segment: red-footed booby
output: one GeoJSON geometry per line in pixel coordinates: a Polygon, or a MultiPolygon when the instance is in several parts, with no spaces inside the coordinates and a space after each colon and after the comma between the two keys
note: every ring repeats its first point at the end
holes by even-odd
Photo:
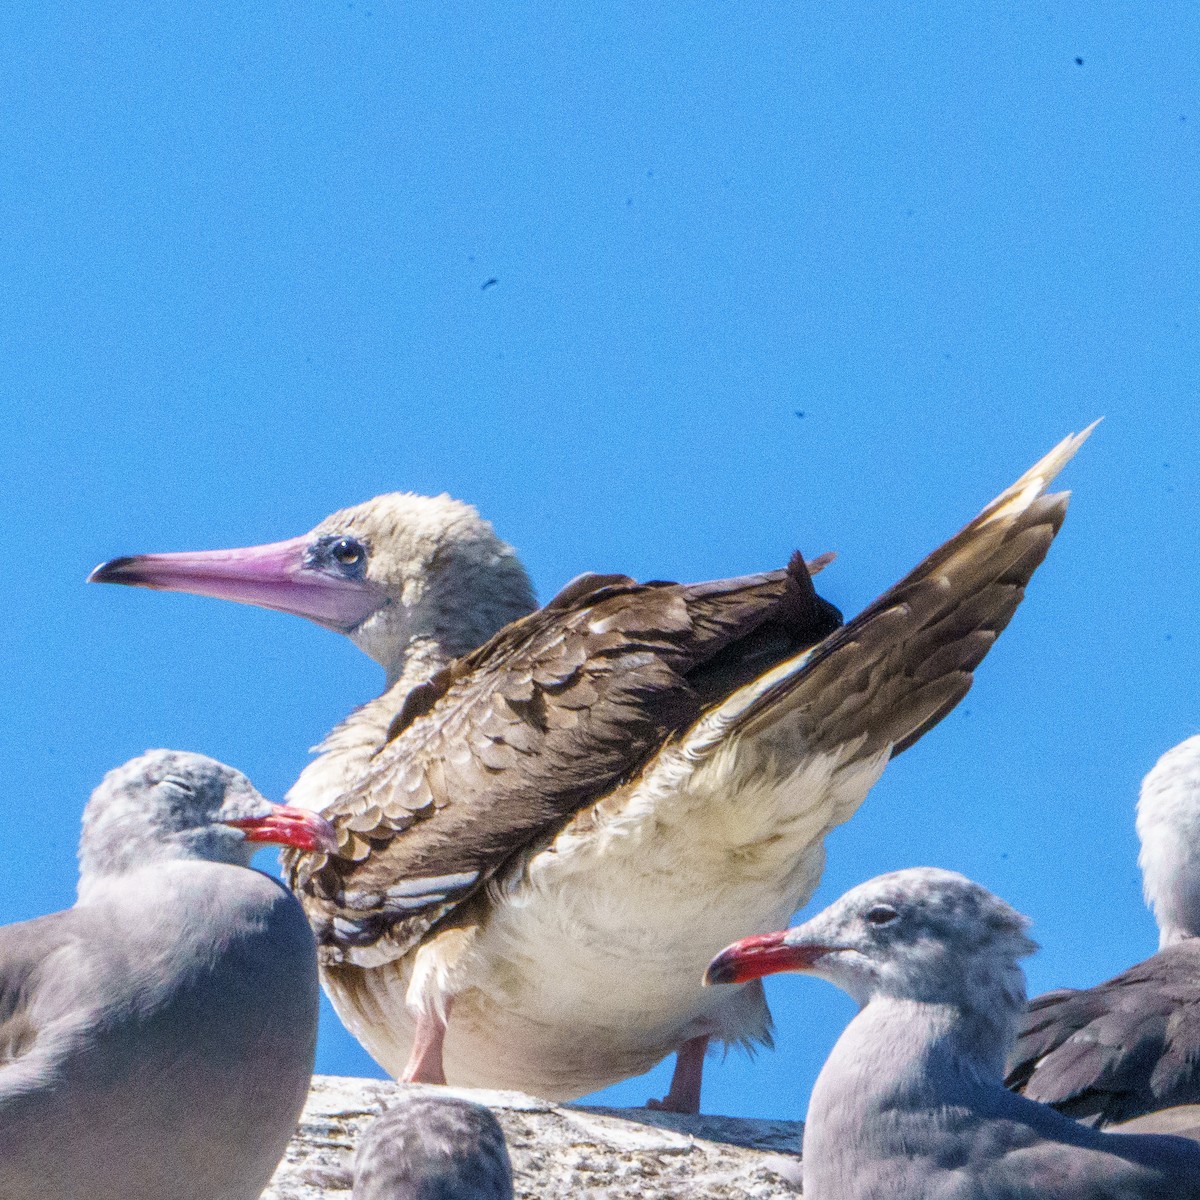
{"type": "Polygon", "coordinates": [[[797,929],[743,939],[718,955],[706,971],[709,983],[740,983],[779,971],[798,971],[824,978],[846,991],[861,1006],[820,1071],[810,1101],[801,1151],[805,1200],[1168,1200],[1200,1200],[1200,1147],[1184,1138],[1098,1132],[1003,1087],[1003,1070],[1025,1002],[1025,980],[1018,960],[1036,948],[1026,935],[1028,921],[999,898],[955,872],[919,867],[878,877],[855,888],[797,929]]]}
{"type": "Polygon", "coordinates": [[[333,832],[320,816],[267,803],[240,773],[201,755],[153,750],[108,773],[84,811],[77,904],[70,909],[0,929],[0,1198],[15,1200],[253,1200],[263,1191],[295,1128],[310,1082],[316,1039],[318,990],[315,943],[299,903],[276,880],[248,868],[253,851],[264,842],[310,851],[333,845],[333,832]]]}
{"type": "Polygon", "coordinates": [[[666,1106],[696,1112],[708,1042],[769,1044],[770,1017],[759,985],[713,993],[695,982],[713,951],[736,935],[780,926],[811,894],[822,871],[825,834],[852,815],[889,760],[943,717],[968,690],[975,669],[1014,612],[1064,518],[1067,496],[1045,490],[1087,434],[1066,439],[956,535],[847,626],[815,592],[799,558],[785,571],[697,585],[637,584],[623,576],[584,576],[528,617],[531,591],[512,553],[470,509],[449,500],[390,495],[333,515],[305,537],[252,550],[127,557],[98,567],[92,579],[208,594],[284,608],[341,629],[385,666],[393,687],[334,730],[288,796],[292,802],[322,810],[338,830],[339,851],[291,859],[292,877],[320,942],[323,980],[344,1022],[383,1066],[406,1079],[525,1090],[554,1099],[573,1098],[648,1069],[672,1051],[680,1052],[666,1106]],[[511,619],[479,648],[464,654],[464,641],[511,619]],[[470,615],[471,634],[454,633],[470,615]]]}
{"type": "Polygon", "coordinates": [[[503,1131],[490,1109],[458,1097],[416,1095],[403,1098],[382,1114],[364,1133],[356,1151],[352,1200],[513,1200],[512,1170],[503,1131]]]}
{"type": "Polygon", "coordinates": [[[1161,1110],[1200,1103],[1200,736],[1193,736],[1164,753],[1143,781],[1136,814],[1145,894],[1160,926],[1160,951],[1093,989],[1058,989],[1032,1000],[1017,1037],[1007,1085],[1074,1118],[1101,1128],[1161,1110]]]}

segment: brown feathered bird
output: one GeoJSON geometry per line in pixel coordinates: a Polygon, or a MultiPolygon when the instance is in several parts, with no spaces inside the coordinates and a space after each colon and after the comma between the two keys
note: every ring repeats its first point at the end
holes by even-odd
{"type": "Polygon", "coordinates": [[[759,983],[714,992],[699,983],[711,954],[738,936],[778,928],[810,897],[822,873],[825,834],[852,815],[889,760],[949,712],[970,687],[973,671],[1011,617],[1063,520],[1068,496],[1044,491],[1087,434],[1067,438],[957,534],[848,625],[815,592],[799,557],[784,571],[701,584],[637,583],[624,576],[583,576],[536,613],[524,569],[473,510],[446,497],[384,496],[330,516],[306,536],[256,549],[120,558],[97,568],[92,579],[219,596],[299,613],[346,634],[387,669],[390,688],[334,730],[288,796],[292,803],[321,810],[339,832],[339,852],[292,859],[288,869],[320,941],[324,984],[345,1023],[383,1066],[406,1079],[525,1090],[552,1098],[573,1098],[640,1072],[679,1052],[666,1107],[696,1111],[708,1043],[769,1043],[770,1017],[759,983]]]}

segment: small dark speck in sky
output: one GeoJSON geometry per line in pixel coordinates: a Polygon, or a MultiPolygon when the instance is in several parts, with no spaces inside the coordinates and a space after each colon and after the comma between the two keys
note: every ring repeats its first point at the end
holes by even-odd
{"type": "Polygon", "coordinates": [[[801,410],[795,410],[795,414],[798,418],[803,419],[806,415],[805,411],[801,410]]]}
{"type": "Polygon", "coordinates": [[[1165,635],[1165,640],[1170,643],[1173,639],[1173,635],[1169,633],[1165,635]]]}
{"type": "Polygon", "coordinates": [[[627,207],[632,206],[633,201],[631,197],[626,199],[626,205],[627,207]]]}
{"type": "Polygon", "coordinates": [[[1186,115],[1182,114],[1181,113],[1180,118],[1179,117],[1180,122],[1185,122],[1188,120],[1187,119],[1186,115]]]}
{"type": "Polygon", "coordinates": [[[1005,852],[1001,854],[1002,861],[1003,860],[1007,860],[1009,857],[1009,853],[1005,852]]]}
{"type": "Polygon", "coordinates": [[[485,281],[481,286],[481,291],[485,291],[498,283],[498,278],[492,277],[485,281]]]}
{"type": "Polygon", "coordinates": [[[1082,57],[1077,57],[1074,59],[1076,66],[1081,66],[1085,63],[1082,57]]]}

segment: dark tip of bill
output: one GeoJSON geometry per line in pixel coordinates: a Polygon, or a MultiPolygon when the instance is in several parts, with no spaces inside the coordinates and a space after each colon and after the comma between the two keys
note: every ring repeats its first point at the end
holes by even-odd
{"type": "Polygon", "coordinates": [[[86,582],[91,583],[118,582],[132,582],[135,571],[131,569],[137,561],[134,556],[122,556],[107,561],[94,568],[87,577],[86,582]]]}
{"type": "Polygon", "coordinates": [[[707,966],[702,981],[705,986],[710,986],[730,982],[734,973],[732,969],[732,964],[727,960],[723,960],[723,956],[720,955],[707,966]]]}

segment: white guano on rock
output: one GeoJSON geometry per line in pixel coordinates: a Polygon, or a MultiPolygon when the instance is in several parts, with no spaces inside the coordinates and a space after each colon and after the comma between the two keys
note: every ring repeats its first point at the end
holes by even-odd
{"type": "Polygon", "coordinates": [[[487,1106],[501,1122],[512,1159],[517,1200],[729,1200],[793,1198],[799,1194],[799,1151],[804,1127],[801,1122],[686,1115],[642,1109],[586,1108],[555,1104],[519,1093],[397,1084],[378,1080],[317,1076],[298,1129],[263,1200],[349,1200],[355,1149],[366,1128],[401,1096],[423,1093],[461,1097],[487,1106]]]}

